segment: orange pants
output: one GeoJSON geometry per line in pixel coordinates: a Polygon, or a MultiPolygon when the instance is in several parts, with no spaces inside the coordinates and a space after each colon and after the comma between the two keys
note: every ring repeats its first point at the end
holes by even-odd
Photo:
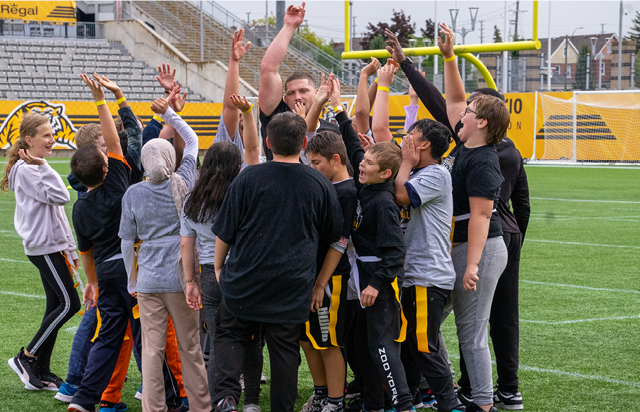
{"type": "Polygon", "coordinates": [[[168,316],[167,336],[166,343],[165,353],[168,365],[176,380],[180,391],[180,396],[184,398],[187,396],[185,391],[182,376],[182,371],[178,347],[176,334],[173,322],[170,316],[168,316]]]}
{"type": "Polygon", "coordinates": [[[102,394],[101,400],[113,403],[119,403],[121,400],[121,391],[123,387],[128,370],[133,346],[133,339],[130,324],[129,323],[119,355],[117,363],[108,386],[102,394]]]}

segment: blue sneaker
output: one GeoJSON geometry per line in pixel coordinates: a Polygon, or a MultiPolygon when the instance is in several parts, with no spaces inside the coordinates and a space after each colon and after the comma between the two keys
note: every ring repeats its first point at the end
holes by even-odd
{"type": "Polygon", "coordinates": [[[66,403],[70,403],[75,393],[77,392],[78,388],[72,385],[65,382],[60,387],[54,397],[58,401],[66,403]]]}
{"type": "Polygon", "coordinates": [[[100,404],[100,409],[99,407],[100,412],[124,412],[128,410],[128,406],[123,402],[120,402],[116,404],[111,402],[101,401],[100,404]]]}
{"type": "Polygon", "coordinates": [[[179,412],[187,412],[190,410],[189,405],[188,398],[184,397],[186,398],[182,398],[182,403],[180,407],[179,412]]]}
{"type": "Polygon", "coordinates": [[[142,393],[143,387],[142,382],[138,390],[134,396],[135,399],[141,401],[142,399],[142,393]]]}

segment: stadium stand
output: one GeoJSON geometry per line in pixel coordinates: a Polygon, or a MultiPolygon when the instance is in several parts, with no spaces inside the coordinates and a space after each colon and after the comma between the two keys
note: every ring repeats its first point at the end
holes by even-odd
{"type": "MultiPolygon", "coordinates": [[[[94,73],[103,74],[117,82],[129,101],[151,101],[159,95],[164,94],[155,77],[157,70],[135,60],[120,43],[101,40],[44,40],[28,38],[14,38],[2,37],[0,41],[0,97],[9,100],[47,99],[54,100],[84,100],[92,97],[78,76],[81,73],[94,73]]],[[[200,95],[189,92],[189,101],[202,103],[203,99],[200,95]]]]}

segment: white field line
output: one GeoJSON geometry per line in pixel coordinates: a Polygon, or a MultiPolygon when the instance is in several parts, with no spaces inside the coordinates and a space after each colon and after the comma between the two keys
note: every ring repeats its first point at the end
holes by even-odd
{"type": "Polygon", "coordinates": [[[585,286],[565,284],[552,283],[535,281],[529,280],[525,280],[521,279],[520,282],[534,284],[550,286],[561,287],[566,287],[582,289],[590,290],[595,291],[599,291],[614,292],[625,293],[640,294],[640,291],[619,289],[602,288],[598,288],[585,286]]]}
{"type": "Polygon", "coordinates": [[[18,263],[30,263],[30,261],[18,260],[2,258],[0,258],[0,261],[4,261],[18,263]]]}
{"type": "Polygon", "coordinates": [[[21,293],[5,291],[0,291],[0,294],[5,295],[17,296],[31,298],[46,299],[46,296],[38,295],[34,295],[21,293]]]}
{"type": "MultiPolygon", "coordinates": [[[[545,368],[541,368],[519,364],[519,369],[522,370],[535,372],[542,373],[548,373],[557,375],[566,376],[573,378],[593,380],[622,385],[635,387],[640,388],[640,382],[627,381],[609,378],[607,377],[577,373],[545,368]]],[[[449,358],[460,359],[459,355],[449,354],[449,358]]],[[[496,364],[494,360],[492,364],[496,364]]]]}
{"type": "Polygon", "coordinates": [[[635,316],[624,316],[618,317],[598,318],[582,319],[563,321],[543,321],[533,320],[519,319],[520,322],[541,324],[550,325],[554,325],[569,324],[586,322],[603,321],[619,320],[632,319],[640,319],[640,314],[635,316]]]}
{"type": "Polygon", "coordinates": [[[640,204],[640,201],[622,201],[604,200],[600,200],[578,199],[570,199],[554,198],[534,197],[530,197],[530,199],[539,200],[557,201],[576,202],[584,202],[605,203],[609,203],[632,204],[640,204]]]}
{"type": "Polygon", "coordinates": [[[535,220],[558,221],[565,221],[588,220],[597,220],[619,222],[636,222],[634,223],[640,222],[640,220],[636,219],[619,218],[611,217],[551,217],[533,216],[529,219],[535,220]]]}
{"type": "Polygon", "coordinates": [[[608,247],[619,248],[636,249],[640,249],[640,246],[620,245],[597,244],[591,243],[570,242],[562,241],[555,241],[549,240],[531,239],[527,238],[526,241],[530,242],[551,243],[563,244],[572,245],[587,246],[608,247]]]}

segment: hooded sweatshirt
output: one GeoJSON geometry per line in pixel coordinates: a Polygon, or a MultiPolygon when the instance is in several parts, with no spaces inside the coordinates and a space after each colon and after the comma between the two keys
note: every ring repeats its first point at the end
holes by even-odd
{"type": "Polygon", "coordinates": [[[57,172],[47,163],[43,165],[30,165],[19,159],[12,168],[9,175],[9,189],[15,193],[16,207],[14,218],[14,227],[23,240],[25,254],[29,256],[39,256],[63,251],[69,253],[72,259],[77,259],[75,241],[63,206],[70,202],[70,195],[65,185],[57,172]]]}

